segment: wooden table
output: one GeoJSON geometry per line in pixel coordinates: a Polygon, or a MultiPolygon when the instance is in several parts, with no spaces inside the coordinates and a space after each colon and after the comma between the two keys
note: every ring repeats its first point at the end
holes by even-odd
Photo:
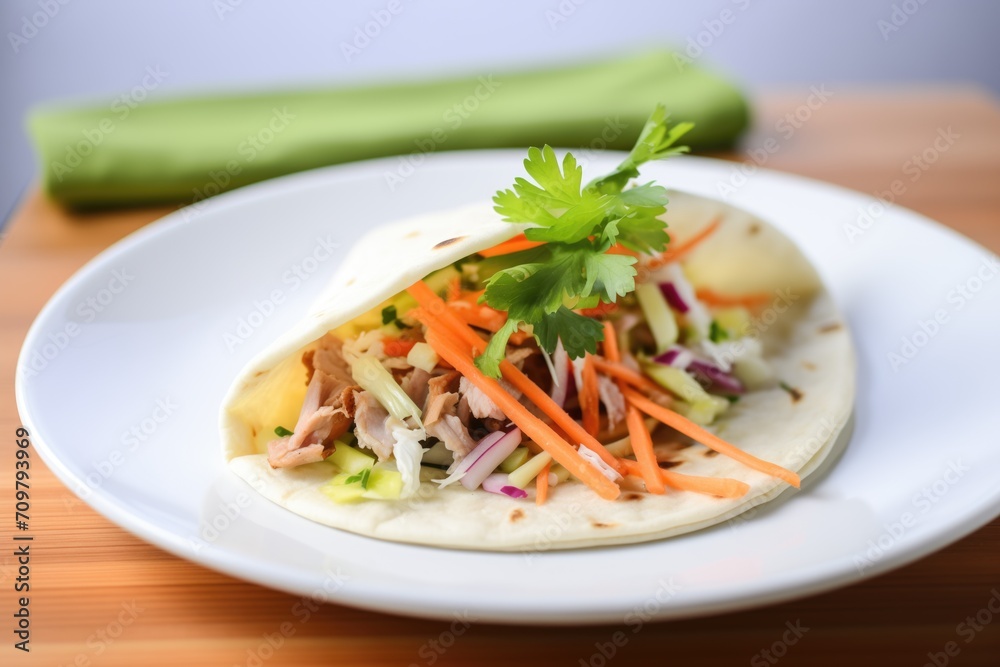
{"type": "MultiPolygon", "coordinates": [[[[948,661],[956,665],[1000,665],[1000,614],[968,643],[955,632],[957,624],[980,611],[1000,588],[1000,519],[930,557],[881,577],[837,591],[771,607],[717,617],[648,625],[603,663],[596,644],[610,645],[619,627],[521,628],[474,624],[441,655],[430,642],[449,644],[449,623],[407,619],[326,604],[317,611],[271,654],[266,643],[290,619],[298,598],[218,574],[158,550],[100,517],[54,478],[35,455],[33,465],[32,651],[26,655],[12,648],[15,564],[9,549],[12,518],[3,519],[2,585],[0,664],[132,666],[143,665],[437,665],[772,664],[762,652],[781,639],[788,623],[810,628],[780,661],[787,665],[923,665],[954,640],[961,652],[948,661]]],[[[1000,104],[983,92],[967,88],[937,88],[890,93],[801,90],[760,99],[755,127],[741,151],[718,156],[728,159],[766,161],[765,166],[830,181],[871,194],[883,190],[904,174],[905,162],[932,146],[939,132],[950,129],[959,136],[900,198],[900,202],[963,233],[996,252],[1000,247],[1000,104]]],[[[32,192],[16,212],[0,250],[0,368],[1,496],[8,507],[13,494],[14,432],[19,424],[12,391],[15,360],[26,330],[44,303],[64,280],[106,246],[166,212],[167,208],[71,216],[32,192]]]]}

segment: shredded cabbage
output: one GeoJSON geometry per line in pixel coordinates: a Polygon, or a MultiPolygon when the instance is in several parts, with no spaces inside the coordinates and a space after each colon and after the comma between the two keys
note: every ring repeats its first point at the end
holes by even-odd
{"type": "Polygon", "coordinates": [[[419,442],[426,438],[426,434],[422,428],[416,429],[409,428],[400,422],[390,424],[392,434],[394,439],[393,454],[397,468],[402,478],[402,490],[399,498],[408,498],[417,493],[420,485],[420,465],[424,451],[419,442]]]}
{"type": "Polygon", "coordinates": [[[411,417],[421,426],[422,411],[396,382],[391,373],[384,368],[377,358],[367,355],[362,355],[353,360],[351,367],[353,380],[364,389],[372,394],[379,403],[395,418],[401,420],[411,417]]]}
{"type": "Polygon", "coordinates": [[[603,475],[613,482],[623,478],[617,471],[602,460],[598,454],[581,443],[578,450],[581,457],[597,469],[603,475]]]}

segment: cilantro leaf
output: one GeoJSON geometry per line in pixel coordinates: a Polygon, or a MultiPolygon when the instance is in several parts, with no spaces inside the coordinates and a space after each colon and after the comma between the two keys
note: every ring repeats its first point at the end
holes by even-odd
{"type": "Polygon", "coordinates": [[[597,353],[597,343],[603,340],[603,325],[595,319],[578,314],[563,306],[554,312],[546,315],[533,324],[535,335],[543,349],[554,351],[558,340],[562,340],[563,346],[571,358],[581,358],[587,353],[597,353]]]}
{"type": "Polygon", "coordinates": [[[566,153],[561,162],[551,146],[530,149],[523,165],[531,180],[518,176],[511,189],[499,190],[493,198],[495,209],[506,221],[528,225],[524,232],[526,238],[546,244],[514,259],[523,263],[505,266],[492,274],[480,301],[507,313],[507,322],[493,337],[476,364],[487,376],[500,377],[499,365],[505,355],[508,339],[522,324],[530,327],[541,348],[552,354],[560,340],[572,359],[594,351],[604,332],[600,323],[572,309],[597,307],[601,302],[611,304],[635,289],[636,257],[609,252],[615,244],[640,253],[660,253],[670,239],[661,218],[668,202],[668,190],[651,182],[625,189],[631,179],[638,177],[641,164],[688,150],[675,144],[692,126],[689,122],[669,126],[665,107],[658,105],[646,122],[632,151],[611,173],[582,186],[582,169],[572,154],[566,153]]]}
{"type": "Polygon", "coordinates": [[[397,310],[394,304],[386,307],[381,311],[382,321],[382,325],[387,325],[394,322],[397,318],[397,310]]]}
{"type": "Polygon", "coordinates": [[[284,427],[279,425],[274,430],[275,434],[279,437],[283,437],[290,436],[294,434],[294,432],[284,427]]]}
{"type": "Polygon", "coordinates": [[[713,319],[710,326],[709,339],[713,342],[719,342],[730,339],[728,331],[720,326],[717,321],[713,319]]]}

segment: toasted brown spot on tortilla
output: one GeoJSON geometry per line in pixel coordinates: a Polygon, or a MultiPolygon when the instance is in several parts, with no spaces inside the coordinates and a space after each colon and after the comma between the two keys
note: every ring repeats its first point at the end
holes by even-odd
{"type": "Polygon", "coordinates": [[[662,469],[668,469],[679,466],[683,462],[675,461],[671,461],[658,461],[657,465],[662,469]]]}
{"type": "Polygon", "coordinates": [[[803,398],[804,394],[798,389],[787,384],[787,383],[782,382],[778,384],[782,389],[788,393],[793,403],[797,403],[803,398]]]}
{"type": "Polygon", "coordinates": [[[251,426],[252,437],[256,437],[257,433],[257,431],[256,427],[251,426]]]}
{"type": "Polygon", "coordinates": [[[514,509],[510,514],[509,518],[512,523],[517,521],[521,519],[525,516],[523,510],[519,509],[514,509]]]}
{"type": "Polygon", "coordinates": [[[591,520],[591,525],[595,528],[612,528],[617,526],[618,524],[609,523],[605,523],[593,520],[591,520]]]}
{"type": "Polygon", "coordinates": [[[760,225],[754,222],[748,229],[748,234],[752,236],[758,234],[761,229],[760,225]]]}
{"type": "Polygon", "coordinates": [[[705,451],[703,455],[706,457],[713,457],[718,455],[718,452],[717,452],[713,450],[709,449],[705,451]]]}
{"type": "Polygon", "coordinates": [[[819,328],[819,333],[827,333],[839,330],[843,327],[840,323],[835,322],[828,324],[824,325],[819,328]]]}
{"type": "Polygon", "coordinates": [[[816,365],[812,363],[807,361],[802,361],[801,365],[808,370],[816,370],[817,366],[816,365]]]}
{"type": "Polygon", "coordinates": [[[415,238],[420,235],[420,230],[414,230],[406,234],[404,238],[415,238]]]}
{"type": "Polygon", "coordinates": [[[306,386],[311,382],[315,369],[313,362],[315,350],[308,350],[302,354],[302,361],[307,370],[306,386]]]}
{"type": "Polygon", "coordinates": [[[622,499],[626,501],[638,501],[643,500],[644,494],[638,493],[628,493],[624,495],[623,494],[622,499]]]}
{"type": "Polygon", "coordinates": [[[254,376],[255,377],[259,377],[264,374],[268,371],[257,371],[254,376]]]}
{"type": "Polygon", "coordinates": [[[460,241],[468,237],[464,236],[455,237],[442,241],[438,243],[434,246],[435,249],[444,248],[455,243],[460,241]]]}

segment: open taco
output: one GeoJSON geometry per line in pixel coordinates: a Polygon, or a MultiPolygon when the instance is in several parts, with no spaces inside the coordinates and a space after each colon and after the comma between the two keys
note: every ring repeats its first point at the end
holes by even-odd
{"type": "Polygon", "coordinates": [[[635,158],[645,139],[649,157],[661,157],[677,137],[655,113],[632,154],[615,173],[582,187],[577,166],[568,157],[561,166],[550,149],[530,153],[526,164],[538,187],[520,178],[512,191],[498,192],[495,211],[487,203],[378,227],[354,247],[308,315],[249,363],[231,387],[220,414],[224,452],[232,470],[270,500],[316,522],[368,536],[411,543],[486,550],[570,548],[656,540],[722,522],[795,486],[829,457],[851,414],[854,392],[854,355],[845,323],[809,262],[793,243],[764,220],[723,203],[654,186],[628,186],[642,160],[635,158]],[[669,244],[659,221],[669,199],[669,244]]]}

